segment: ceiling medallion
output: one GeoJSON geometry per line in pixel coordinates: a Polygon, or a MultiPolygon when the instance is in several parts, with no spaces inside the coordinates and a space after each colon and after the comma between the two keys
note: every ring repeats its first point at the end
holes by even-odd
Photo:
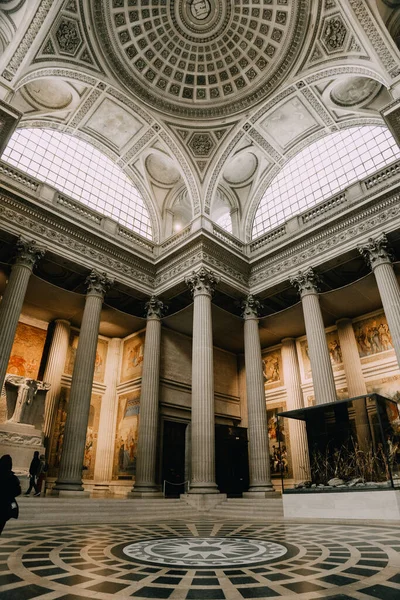
{"type": "Polygon", "coordinates": [[[223,0],[93,0],[95,30],[105,57],[117,78],[144,102],[167,113],[193,118],[200,117],[210,118],[242,111],[271,94],[294,63],[305,33],[306,17],[310,0],[223,0]]]}

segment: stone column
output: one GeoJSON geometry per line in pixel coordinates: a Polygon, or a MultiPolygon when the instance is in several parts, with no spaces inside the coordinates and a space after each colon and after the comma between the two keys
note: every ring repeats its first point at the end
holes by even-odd
{"type": "MultiPolygon", "coordinates": [[[[286,407],[288,411],[304,408],[304,402],[300,376],[298,359],[295,341],[293,338],[284,338],[282,341],[282,355],[283,377],[287,395],[286,407]]],[[[295,419],[288,419],[294,484],[311,479],[309,456],[305,422],[295,419]]]]}
{"type": "MultiPolygon", "coordinates": [[[[367,390],[363,374],[356,340],[351,319],[341,319],[336,322],[346,379],[349,398],[366,395],[367,390]]],[[[358,446],[362,451],[369,451],[369,442],[371,438],[366,400],[360,399],[354,403],[356,429],[358,446]]]]}
{"type": "Polygon", "coordinates": [[[63,447],[58,478],[54,490],[61,495],[72,494],[79,495],[83,492],[82,479],[82,470],[89,414],[99,328],[101,312],[104,296],[112,282],[108,280],[105,274],[100,274],[92,271],[86,281],[88,287],[75,360],[65,426],[63,447]]]}
{"type": "Polygon", "coordinates": [[[248,418],[249,456],[249,491],[243,494],[247,497],[262,497],[274,491],[270,474],[270,466],[266,402],[260,341],[258,323],[258,314],[262,304],[250,294],[242,304],[244,323],[245,364],[248,418]]]}
{"type": "Polygon", "coordinates": [[[214,494],[219,493],[215,480],[215,425],[213,359],[211,300],[214,288],[220,279],[203,267],[197,272],[193,272],[192,276],[185,280],[193,295],[194,301],[193,329],[192,378],[191,441],[192,441],[190,494],[214,494]]]}
{"type": "Polygon", "coordinates": [[[106,390],[102,398],[99,425],[94,476],[94,486],[92,495],[98,497],[110,495],[110,488],[109,483],[112,479],[112,475],[115,446],[115,431],[118,406],[116,396],[116,388],[118,381],[120,356],[122,343],[120,338],[112,338],[108,345],[105,378],[106,390]]]}
{"type": "Polygon", "coordinates": [[[299,271],[297,275],[290,279],[290,283],[297,288],[300,294],[302,303],[310,362],[311,366],[314,391],[316,404],[322,404],[336,401],[337,397],[331,361],[327,344],[325,330],[318,295],[318,277],[310,267],[308,270],[303,272],[299,271]]]}
{"type": "Polygon", "coordinates": [[[389,243],[384,233],[381,237],[375,240],[370,238],[366,244],[358,248],[360,252],[369,263],[375,276],[386,318],[392,338],[394,348],[399,366],[400,366],[400,290],[398,282],[392,266],[392,256],[389,247],[389,243]]]}
{"type": "Polygon", "coordinates": [[[44,250],[39,248],[34,241],[27,241],[19,239],[16,245],[17,252],[0,306],[0,390],[2,390],[16,331],[24,300],[30,276],[36,263],[44,254],[44,250]]]}
{"type": "Polygon", "coordinates": [[[70,331],[70,322],[58,318],[55,322],[48,358],[43,378],[45,382],[50,384],[50,388],[47,394],[46,399],[43,433],[45,438],[45,445],[47,450],[51,439],[61,388],[61,379],[64,372],[69,343],[70,331]]]}
{"type": "Polygon", "coordinates": [[[163,495],[156,483],[156,462],[159,421],[159,387],[160,367],[161,321],[164,305],[157,297],[152,296],[146,304],[147,318],[143,362],[140,404],[140,415],[137,454],[136,479],[131,496],[136,498],[149,497],[159,497],[163,495]]]}

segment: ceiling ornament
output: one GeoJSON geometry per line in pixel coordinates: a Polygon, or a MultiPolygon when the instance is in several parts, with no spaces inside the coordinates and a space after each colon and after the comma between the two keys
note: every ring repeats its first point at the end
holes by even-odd
{"type": "Polygon", "coordinates": [[[309,0],[271,0],[267,3],[261,3],[257,0],[168,0],[150,0],[145,3],[132,0],[94,0],[95,29],[105,56],[117,77],[141,99],[165,112],[189,116],[210,117],[237,112],[259,101],[274,90],[293,64],[300,46],[306,23],[305,18],[309,0]]]}
{"type": "Polygon", "coordinates": [[[336,83],[330,91],[330,98],[333,103],[341,107],[350,107],[363,104],[368,100],[375,96],[381,87],[381,84],[371,79],[354,75],[353,77],[348,77],[336,83]]]}

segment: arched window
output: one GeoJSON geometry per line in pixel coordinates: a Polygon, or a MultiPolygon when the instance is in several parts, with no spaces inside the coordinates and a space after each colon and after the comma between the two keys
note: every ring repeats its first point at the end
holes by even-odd
{"type": "Polygon", "coordinates": [[[373,173],[388,164],[400,158],[400,150],[393,137],[387,128],[378,126],[365,126],[344,130],[327,136],[308,146],[288,162],[274,179],[261,200],[254,219],[252,234],[253,239],[263,234],[296,215],[341,191],[351,184],[373,173]]]}
{"type": "Polygon", "coordinates": [[[107,216],[147,238],[152,239],[152,229],[148,211],[139,192],[130,180],[120,168],[101,152],[88,143],[67,134],[51,130],[41,129],[19,129],[12,136],[2,156],[2,160],[51,185],[60,191],[107,216]]]}

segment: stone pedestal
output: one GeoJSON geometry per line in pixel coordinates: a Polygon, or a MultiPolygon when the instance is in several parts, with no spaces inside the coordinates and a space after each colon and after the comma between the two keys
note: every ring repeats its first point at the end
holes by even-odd
{"type": "Polygon", "coordinates": [[[244,323],[244,334],[246,381],[248,416],[249,462],[249,492],[243,493],[244,497],[263,497],[274,492],[270,474],[270,465],[266,403],[262,360],[258,324],[258,311],[261,303],[250,294],[242,304],[244,323]]]}
{"type": "Polygon", "coordinates": [[[192,277],[186,279],[186,283],[191,290],[194,298],[192,372],[192,392],[191,437],[192,449],[191,458],[191,472],[190,495],[219,494],[215,480],[215,425],[213,359],[211,300],[213,290],[219,279],[206,269],[202,267],[198,272],[194,272],[192,277]]]}
{"type": "Polygon", "coordinates": [[[305,325],[315,398],[317,404],[322,404],[337,401],[336,390],[331,361],[327,344],[325,330],[319,301],[318,290],[318,277],[311,268],[306,271],[300,272],[289,281],[297,288],[300,294],[302,303],[305,325]]]}

